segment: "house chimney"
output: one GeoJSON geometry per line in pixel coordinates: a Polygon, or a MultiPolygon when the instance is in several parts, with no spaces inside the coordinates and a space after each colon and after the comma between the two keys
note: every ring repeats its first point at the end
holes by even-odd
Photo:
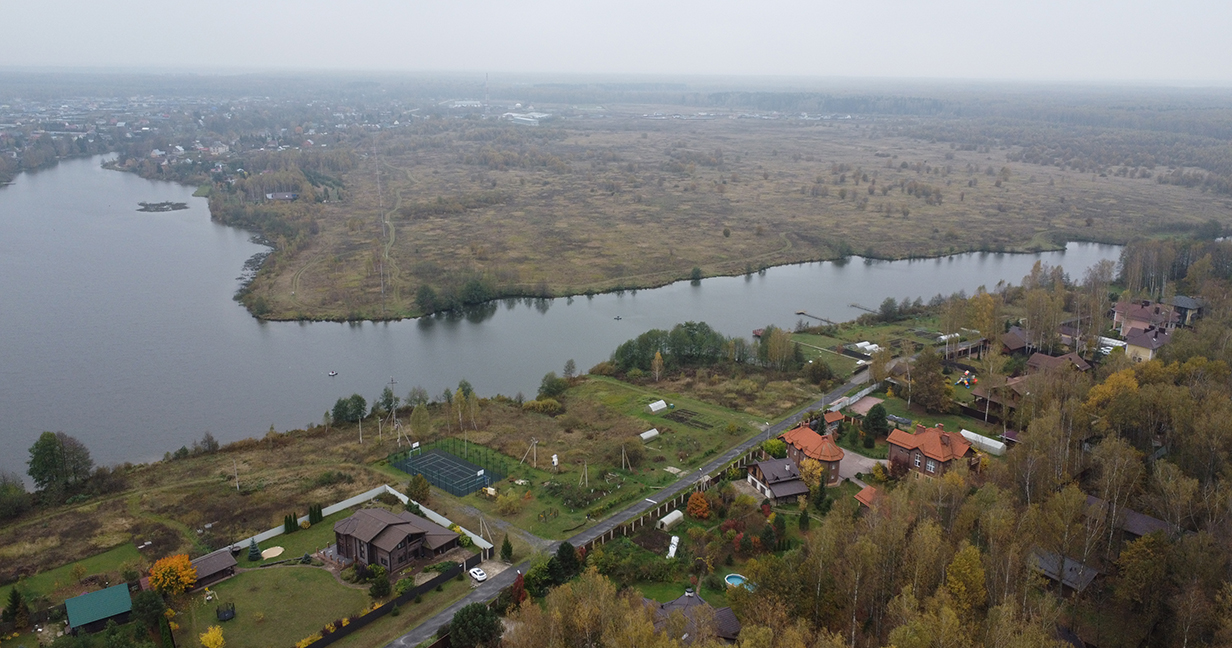
{"type": "Polygon", "coordinates": [[[923,433],[926,429],[926,427],[922,424],[917,422],[915,430],[915,434],[919,434],[923,433]]]}
{"type": "Polygon", "coordinates": [[[942,423],[937,423],[936,426],[936,428],[940,430],[944,430],[944,424],[942,423]]]}

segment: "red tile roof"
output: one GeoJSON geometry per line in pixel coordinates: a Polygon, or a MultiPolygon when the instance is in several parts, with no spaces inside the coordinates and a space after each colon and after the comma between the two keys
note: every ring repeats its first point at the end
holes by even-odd
{"type": "Polygon", "coordinates": [[[797,427],[782,434],[779,438],[789,445],[795,447],[806,456],[819,461],[828,462],[840,461],[845,454],[828,435],[821,435],[802,424],[797,427]]]}
{"type": "Polygon", "coordinates": [[[943,462],[962,457],[970,453],[971,443],[957,433],[946,431],[939,426],[934,428],[925,428],[919,425],[915,434],[896,429],[891,432],[888,438],[890,444],[909,449],[918,449],[927,457],[943,462]]]}
{"type": "Polygon", "coordinates": [[[825,423],[829,424],[841,421],[844,419],[844,415],[841,412],[835,411],[831,412],[825,412],[824,419],[825,423]]]}
{"type": "Polygon", "coordinates": [[[867,507],[871,508],[873,504],[880,496],[880,492],[873,486],[865,486],[861,491],[854,496],[860,503],[867,507]]]}

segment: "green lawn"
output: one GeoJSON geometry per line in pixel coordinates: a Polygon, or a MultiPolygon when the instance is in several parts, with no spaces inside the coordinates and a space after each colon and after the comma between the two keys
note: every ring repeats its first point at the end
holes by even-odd
{"type": "Polygon", "coordinates": [[[183,646],[198,646],[197,637],[212,625],[221,625],[228,648],[264,648],[268,646],[292,646],[301,639],[317,632],[326,624],[342,617],[352,617],[364,612],[370,601],[365,591],[342,586],[324,569],[302,566],[281,566],[243,572],[210,588],[219,598],[205,603],[203,591],[190,595],[191,602],[178,608],[175,620],[181,627],[176,634],[176,644],[183,646]],[[220,624],[215,617],[216,607],[223,602],[235,603],[236,618],[220,624]]]}
{"type": "MultiPolygon", "coordinates": [[[[50,595],[57,590],[74,582],[71,573],[74,566],[80,564],[85,568],[87,576],[92,575],[108,574],[114,576],[113,582],[119,582],[119,573],[124,564],[130,562],[135,563],[141,559],[141,556],[133,543],[125,543],[115,548],[80,561],[59,567],[20,581],[22,588],[38,595],[50,595]]],[[[13,585],[0,587],[0,601],[6,600],[13,585]]]]}
{"type": "Polygon", "coordinates": [[[196,189],[193,194],[194,197],[207,197],[211,194],[212,186],[209,184],[203,184],[196,189]]]}
{"type": "Polygon", "coordinates": [[[803,333],[795,333],[791,335],[792,340],[815,347],[819,347],[828,349],[832,349],[837,346],[845,343],[844,340],[828,336],[803,333]]]}
{"type": "MultiPolygon", "coordinates": [[[[853,482],[849,481],[843,481],[840,485],[829,489],[828,494],[832,500],[836,502],[844,500],[853,499],[856,494],[859,493],[862,488],[853,482]]],[[[817,520],[812,521],[817,523],[817,520]]]]}
{"type": "Polygon", "coordinates": [[[888,444],[885,439],[876,439],[874,447],[870,449],[864,447],[858,431],[854,429],[850,429],[838,439],[837,444],[847,452],[851,452],[875,459],[886,459],[888,455],[888,444]]]}
{"type": "MultiPolygon", "coordinates": [[[[972,431],[991,436],[999,436],[999,427],[986,424],[981,420],[954,414],[933,414],[927,413],[917,405],[913,405],[909,412],[904,400],[897,398],[886,398],[882,404],[889,414],[911,419],[916,423],[931,427],[935,427],[937,423],[943,423],[946,430],[957,432],[964,428],[972,431]]],[[[884,398],[884,394],[878,392],[877,397],[884,398]]]]}
{"type": "MultiPolygon", "coordinates": [[[[308,529],[301,529],[291,534],[283,534],[270,539],[259,545],[262,550],[282,545],[284,552],[279,556],[263,562],[273,562],[300,557],[307,553],[311,554],[332,544],[335,539],[333,528],[334,523],[343,519],[354,513],[352,508],[332,514],[308,529]]],[[[237,558],[240,567],[255,567],[258,563],[250,563],[247,559],[247,547],[244,547],[237,558]]]]}
{"type": "MultiPolygon", "coordinates": [[[[645,597],[663,603],[669,602],[678,598],[684,594],[687,587],[692,587],[687,576],[678,580],[667,582],[637,582],[634,587],[645,597]]],[[[721,590],[712,590],[699,584],[699,588],[702,598],[716,608],[727,607],[729,604],[726,593],[727,585],[721,590]]],[[[739,573],[739,565],[732,567],[720,566],[716,572],[721,578],[731,573],[739,573]]]]}

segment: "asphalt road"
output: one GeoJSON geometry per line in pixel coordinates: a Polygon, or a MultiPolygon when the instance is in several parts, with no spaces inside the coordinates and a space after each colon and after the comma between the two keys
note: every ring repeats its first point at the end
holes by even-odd
{"type": "MultiPolygon", "coordinates": [[[[650,500],[643,499],[605,520],[580,532],[568,540],[574,547],[579,546],[639,516],[647,510],[693,486],[700,478],[731,462],[765,440],[776,436],[798,424],[805,412],[822,409],[841,397],[848,391],[866,382],[869,374],[865,370],[840,387],[828,393],[820,399],[801,408],[785,419],[728,451],[704,466],[683,476],[673,484],[655,493],[650,500]]],[[[513,583],[518,572],[528,569],[529,561],[524,561],[513,568],[508,569],[482,583],[469,594],[390,643],[386,648],[410,648],[434,637],[440,626],[452,619],[456,612],[467,605],[478,602],[485,603],[496,598],[501,590],[513,583]]],[[[549,551],[555,551],[560,543],[552,543],[549,551]]]]}

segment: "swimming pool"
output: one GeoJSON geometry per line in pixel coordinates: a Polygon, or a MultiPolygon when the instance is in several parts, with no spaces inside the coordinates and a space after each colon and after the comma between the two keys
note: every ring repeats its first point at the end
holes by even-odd
{"type": "Polygon", "coordinates": [[[724,580],[728,583],[729,586],[736,587],[742,586],[749,590],[753,589],[746,582],[746,578],[742,575],[733,573],[726,576],[724,580]]]}

